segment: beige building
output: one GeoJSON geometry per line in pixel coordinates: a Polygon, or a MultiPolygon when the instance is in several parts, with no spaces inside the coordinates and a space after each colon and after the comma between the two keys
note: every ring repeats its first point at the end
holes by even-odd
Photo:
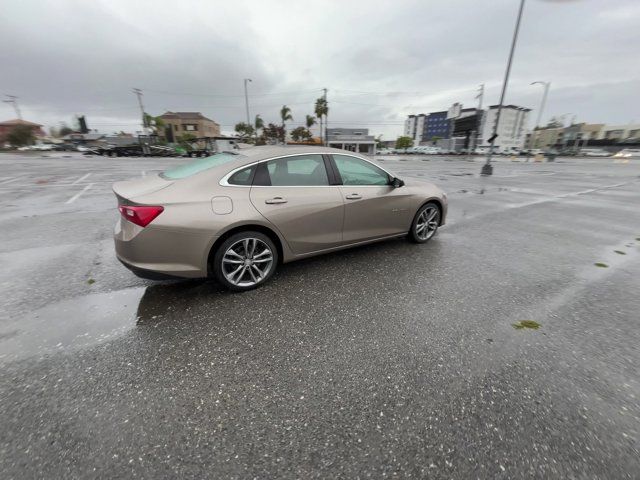
{"type": "Polygon", "coordinates": [[[199,112],[167,112],[159,117],[165,122],[165,130],[158,132],[159,136],[168,140],[172,140],[167,132],[170,128],[174,139],[185,134],[190,134],[196,137],[213,137],[220,136],[220,127],[218,123],[204,116],[199,112]]]}
{"type": "Polygon", "coordinates": [[[527,140],[526,148],[531,149],[542,149],[561,143],[563,135],[564,128],[560,127],[558,128],[545,128],[534,130],[528,135],[527,140]]]}
{"type": "Polygon", "coordinates": [[[640,139],[640,124],[626,124],[624,125],[607,125],[602,128],[599,133],[598,139],[616,140],[635,139],[640,139]]]}

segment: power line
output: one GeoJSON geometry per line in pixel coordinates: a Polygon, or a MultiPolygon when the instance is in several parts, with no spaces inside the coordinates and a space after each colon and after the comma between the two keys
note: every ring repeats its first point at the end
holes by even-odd
{"type": "MultiPolygon", "coordinates": [[[[226,98],[245,98],[244,94],[237,95],[223,94],[209,94],[197,93],[181,92],[163,91],[150,89],[146,89],[147,92],[170,95],[190,96],[199,97],[226,98]]],[[[306,90],[283,92],[259,93],[253,93],[249,95],[249,97],[268,96],[288,95],[306,93],[319,92],[323,90],[319,88],[318,89],[306,90]]]]}

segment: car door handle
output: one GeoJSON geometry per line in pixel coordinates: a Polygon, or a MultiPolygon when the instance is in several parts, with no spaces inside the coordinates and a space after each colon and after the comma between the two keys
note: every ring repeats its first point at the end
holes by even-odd
{"type": "Polygon", "coordinates": [[[265,203],[268,204],[282,204],[287,203],[287,200],[281,197],[273,197],[275,198],[265,200],[265,203]]]}
{"type": "Polygon", "coordinates": [[[361,199],[362,197],[362,195],[355,193],[351,193],[353,194],[349,194],[344,198],[351,200],[361,199]]]}

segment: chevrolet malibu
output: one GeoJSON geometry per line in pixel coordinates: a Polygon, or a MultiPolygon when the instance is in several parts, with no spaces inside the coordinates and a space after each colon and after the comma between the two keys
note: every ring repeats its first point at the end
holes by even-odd
{"type": "Polygon", "coordinates": [[[404,236],[417,243],[428,242],[444,223],[447,211],[446,195],[434,185],[413,179],[404,181],[359,154],[332,148],[263,146],[237,151],[219,153],[140,179],[115,183],[113,188],[121,215],[115,229],[115,248],[118,259],[138,276],[152,279],[213,277],[230,290],[243,291],[259,286],[271,277],[279,264],[358,245],[404,236]]]}

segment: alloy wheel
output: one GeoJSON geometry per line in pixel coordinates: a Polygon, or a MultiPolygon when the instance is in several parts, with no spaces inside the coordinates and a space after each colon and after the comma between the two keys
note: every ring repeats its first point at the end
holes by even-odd
{"type": "Polygon", "coordinates": [[[263,241],[257,238],[248,237],[240,240],[234,243],[227,249],[222,258],[222,272],[227,281],[236,286],[241,287],[250,287],[259,283],[267,277],[273,266],[274,255],[270,247],[263,241]]]}
{"type": "Polygon", "coordinates": [[[439,224],[440,216],[437,206],[429,205],[421,213],[416,221],[415,232],[417,237],[421,240],[428,240],[434,235],[437,230],[439,224]]]}

